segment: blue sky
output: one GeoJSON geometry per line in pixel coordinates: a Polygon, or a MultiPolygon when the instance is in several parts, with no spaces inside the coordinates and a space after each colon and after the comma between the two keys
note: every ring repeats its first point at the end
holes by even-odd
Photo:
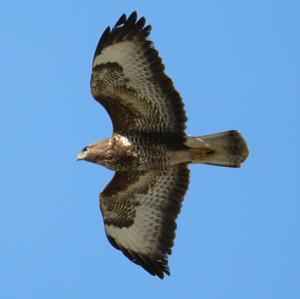
{"type": "Polygon", "coordinates": [[[123,1],[29,1],[2,2],[0,13],[1,54],[0,59],[1,101],[0,120],[1,143],[0,168],[0,298],[11,298],[132,298],[283,299],[300,299],[300,222],[299,161],[300,45],[300,1],[232,1],[123,1]],[[189,119],[187,132],[191,135],[202,135],[230,129],[239,129],[248,141],[251,152],[250,157],[240,170],[199,165],[193,165],[191,182],[178,223],[177,235],[173,254],[170,258],[171,276],[162,281],[149,275],[110,246],[106,239],[98,206],[98,194],[110,180],[112,172],[96,165],[76,162],[75,158],[80,149],[88,143],[108,137],[112,130],[111,123],[104,109],[91,99],[89,87],[92,57],[99,38],[106,26],[113,25],[122,13],[130,13],[134,9],[153,26],[151,37],[164,60],[167,72],[173,79],[184,100],[189,119]]]}

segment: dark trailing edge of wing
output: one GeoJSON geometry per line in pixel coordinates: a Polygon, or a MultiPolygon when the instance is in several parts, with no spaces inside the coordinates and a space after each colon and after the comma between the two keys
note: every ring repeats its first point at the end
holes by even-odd
{"type": "Polygon", "coordinates": [[[183,200],[186,192],[188,188],[189,182],[190,173],[187,164],[178,164],[177,183],[174,187],[170,194],[168,196],[167,204],[164,209],[163,212],[164,217],[161,226],[159,243],[160,245],[160,250],[164,253],[171,255],[172,251],[172,248],[174,244],[175,234],[177,225],[176,224],[176,219],[180,212],[183,200]]]}
{"type": "MultiPolygon", "coordinates": [[[[171,99],[170,103],[176,117],[176,132],[181,134],[180,142],[182,142],[184,138],[185,123],[187,119],[180,94],[176,90],[171,79],[163,72],[165,68],[157,50],[153,47],[153,42],[148,39],[147,38],[151,31],[151,25],[144,26],[146,21],[144,17],[137,20],[137,13],[134,11],[127,19],[125,14],[123,14],[116,23],[113,28],[107,27],[99,41],[94,55],[94,59],[99,55],[100,55],[103,49],[113,44],[126,40],[131,40],[135,37],[138,37],[143,45],[145,51],[145,55],[148,61],[153,77],[153,79],[167,97],[171,99]]],[[[101,101],[101,99],[95,99],[104,105],[101,101]]],[[[109,110],[109,107],[105,107],[109,110]]]]}
{"type": "Polygon", "coordinates": [[[170,275],[170,272],[168,266],[168,260],[166,254],[162,255],[162,258],[158,259],[152,259],[149,257],[145,255],[137,253],[138,252],[131,251],[123,247],[118,245],[113,237],[107,235],[107,237],[111,245],[115,248],[122,251],[122,252],[128,259],[136,264],[141,266],[149,273],[154,276],[156,275],[160,278],[162,279],[164,278],[164,274],[170,275]]]}

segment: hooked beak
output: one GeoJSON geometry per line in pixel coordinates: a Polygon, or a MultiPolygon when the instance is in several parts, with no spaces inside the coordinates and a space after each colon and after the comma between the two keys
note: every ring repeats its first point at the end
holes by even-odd
{"type": "Polygon", "coordinates": [[[84,153],[80,152],[77,157],[77,161],[82,160],[84,160],[84,156],[83,158],[84,153]]]}

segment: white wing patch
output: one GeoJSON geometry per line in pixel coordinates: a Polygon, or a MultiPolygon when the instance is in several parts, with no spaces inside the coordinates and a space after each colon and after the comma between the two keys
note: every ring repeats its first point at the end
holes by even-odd
{"type": "Polygon", "coordinates": [[[151,84],[145,84],[148,80],[152,79],[152,74],[150,69],[149,64],[144,55],[145,50],[142,48],[142,44],[134,40],[128,41],[123,41],[119,43],[111,45],[103,49],[102,53],[95,58],[93,66],[95,66],[109,62],[119,64],[123,68],[124,76],[130,80],[128,83],[128,87],[134,88],[136,90],[141,94],[146,94],[148,95],[157,92],[157,88],[151,84]]]}
{"type": "MultiPolygon", "coordinates": [[[[160,101],[164,101],[162,92],[159,89],[157,85],[153,84],[154,80],[149,66],[149,62],[146,60],[145,51],[142,47],[142,44],[134,40],[124,41],[109,46],[103,49],[100,55],[96,56],[93,63],[93,67],[110,62],[119,64],[123,69],[124,76],[130,80],[127,83],[127,87],[136,90],[140,95],[144,95],[144,100],[149,103],[157,103],[160,101]]],[[[159,110],[158,115],[164,116],[166,122],[165,113],[163,109],[163,105],[156,105],[159,110]]],[[[167,121],[173,121],[173,119],[167,119],[167,121]]]]}
{"type": "MultiPolygon", "coordinates": [[[[164,131],[168,130],[172,131],[177,125],[177,119],[178,115],[174,113],[174,109],[171,103],[173,95],[167,93],[161,89],[160,81],[159,77],[153,77],[153,73],[150,68],[150,64],[145,53],[146,49],[143,49],[141,41],[131,40],[129,41],[124,41],[108,46],[102,50],[101,54],[95,57],[93,64],[94,68],[100,65],[104,65],[107,63],[116,63],[122,67],[123,74],[126,81],[125,85],[128,90],[133,90],[138,96],[127,95],[122,90],[121,95],[114,86],[111,86],[110,93],[117,95],[122,96],[124,102],[131,104],[143,114],[144,118],[136,121],[137,126],[147,128],[147,125],[153,121],[153,117],[149,119],[149,114],[151,110],[154,117],[156,125],[161,124],[164,131]]],[[[117,82],[115,81],[115,85],[117,86],[117,82]]]]}

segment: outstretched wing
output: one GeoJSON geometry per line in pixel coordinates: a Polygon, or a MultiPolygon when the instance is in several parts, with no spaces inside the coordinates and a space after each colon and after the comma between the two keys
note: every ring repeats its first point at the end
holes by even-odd
{"type": "Polygon", "coordinates": [[[106,234],[111,244],[116,248],[122,251],[125,256],[135,263],[141,266],[152,275],[156,275],[163,279],[164,273],[169,275],[168,260],[175,236],[176,223],[175,221],[180,211],[181,205],[189,183],[189,171],[186,164],[181,164],[164,171],[136,172],[116,172],[112,180],[100,195],[100,206],[104,220],[106,234]]]}
{"type": "Polygon", "coordinates": [[[147,38],[151,30],[151,25],[145,26],[145,18],[141,18],[137,21],[137,15],[135,11],[127,18],[123,14],[113,28],[108,27],[103,34],[96,49],[93,61],[93,67],[91,81],[91,88],[94,98],[106,108],[112,120],[114,131],[119,133],[140,132],[168,132],[183,133],[185,127],[186,117],[180,95],[175,89],[172,81],[164,72],[164,65],[153,45],[147,38]]]}

